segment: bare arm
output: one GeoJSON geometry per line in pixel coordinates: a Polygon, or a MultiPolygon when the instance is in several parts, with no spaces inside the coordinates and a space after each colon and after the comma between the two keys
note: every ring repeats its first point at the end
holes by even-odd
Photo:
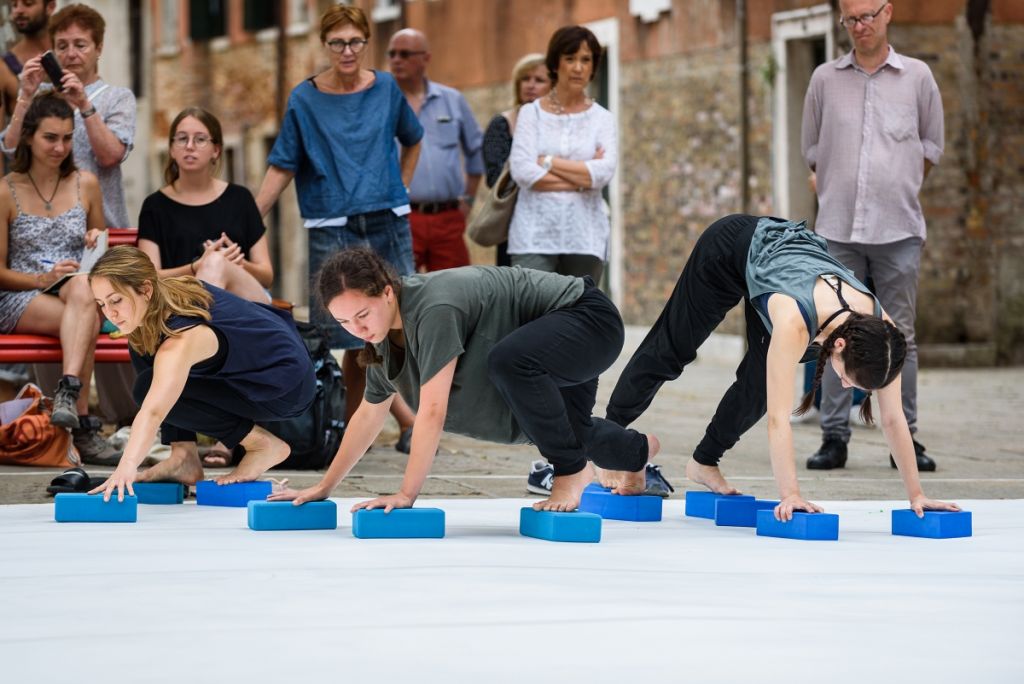
{"type": "Polygon", "coordinates": [[[454,358],[420,388],[420,403],[414,423],[410,453],[403,480],[398,494],[360,503],[353,507],[353,511],[363,508],[370,510],[379,507],[384,507],[386,513],[397,507],[411,507],[417,498],[428,475],[435,457],[446,417],[452,382],[459,357],[454,358]]]}
{"type": "Polygon", "coordinates": [[[779,491],[781,501],[776,510],[776,517],[781,520],[790,520],[794,510],[822,511],[819,507],[806,501],[802,498],[796,473],[795,458],[791,425],[789,419],[794,401],[793,390],[793,373],[809,342],[809,336],[795,300],[777,293],[769,299],[768,309],[773,329],[767,356],[767,414],[769,451],[773,471],[779,491]]]}
{"type": "Polygon", "coordinates": [[[421,149],[421,142],[418,142],[410,147],[402,147],[400,154],[400,172],[403,184],[406,188],[410,187],[412,182],[421,149]]]}
{"type": "Polygon", "coordinates": [[[337,453],[331,464],[319,483],[309,488],[299,491],[289,489],[273,494],[268,500],[294,500],[295,505],[328,498],[332,492],[364,455],[379,434],[389,414],[393,396],[377,404],[362,400],[347,426],[337,453]]]}
{"type": "Polygon", "coordinates": [[[269,251],[267,235],[265,233],[250,249],[246,258],[242,263],[244,270],[254,277],[264,288],[268,288],[273,284],[274,273],[269,251]]]}
{"type": "Polygon", "coordinates": [[[157,352],[154,361],[152,384],[132,424],[131,435],[116,470],[105,483],[89,493],[103,492],[105,499],[109,500],[111,494],[116,488],[119,499],[123,499],[124,490],[134,494],[131,484],[134,480],[138,466],[146,456],[159,427],[180,396],[186,384],[190,368],[195,364],[214,355],[218,351],[219,343],[213,330],[205,325],[199,325],[164,341],[157,352]]]}
{"type": "Polygon", "coordinates": [[[293,179],[295,173],[272,165],[268,168],[256,198],[256,202],[260,215],[264,217],[276,202],[283,191],[293,179]]]}
{"type": "Polygon", "coordinates": [[[78,262],[73,260],[63,260],[55,264],[49,272],[39,273],[27,273],[11,270],[8,266],[9,244],[9,226],[16,214],[8,185],[0,182],[0,217],[4,217],[0,223],[0,290],[19,291],[42,289],[52,284],[65,274],[77,272],[78,268],[78,262]]]}
{"type": "MultiPolygon", "coordinates": [[[[93,154],[100,168],[109,168],[117,166],[124,160],[127,149],[127,145],[118,138],[98,113],[94,113],[87,117],[83,117],[83,125],[88,137],[93,154]]],[[[77,75],[69,71],[65,71],[62,81],[64,96],[71,105],[84,112],[94,108],[84,91],[84,87],[77,75]]]]}

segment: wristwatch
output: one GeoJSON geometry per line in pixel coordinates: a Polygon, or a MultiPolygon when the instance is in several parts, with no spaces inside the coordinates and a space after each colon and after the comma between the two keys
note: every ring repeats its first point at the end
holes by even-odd
{"type": "Polygon", "coordinates": [[[96,113],[96,107],[91,105],[86,109],[80,109],[80,114],[83,119],[89,118],[96,113]]]}
{"type": "Polygon", "coordinates": [[[545,155],[542,159],[542,165],[541,163],[542,168],[546,171],[550,171],[552,167],[553,163],[553,155],[545,155]]]}

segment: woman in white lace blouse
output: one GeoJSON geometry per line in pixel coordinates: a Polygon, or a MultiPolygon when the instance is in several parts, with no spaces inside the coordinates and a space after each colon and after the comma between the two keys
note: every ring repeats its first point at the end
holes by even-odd
{"type": "Polygon", "coordinates": [[[520,189],[509,232],[509,253],[512,265],[581,277],[588,275],[599,282],[607,254],[610,225],[601,191],[610,181],[617,167],[618,150],[614,121],[610,113],[587,96],[586,87],[594,77],[603,51],[592,32],[581,26],[567,26],[556,31],[549,43],[545,61],[554,86],[549,94],[520,109],[510,160],[510,171],[520,189]]]}

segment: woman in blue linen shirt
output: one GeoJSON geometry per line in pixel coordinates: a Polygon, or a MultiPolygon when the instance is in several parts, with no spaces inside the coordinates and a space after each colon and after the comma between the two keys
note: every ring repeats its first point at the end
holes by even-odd
{"type": "MultiPolygon", "coordinates": [[[[415,170],[423,128],[390,74],[360,67],[370,33],[366,15],[358,7],[335,5],[321,16],[320,37],[332,66],[297,85],[291,93],[281,129],[268,160],[268,169],[256,199],[260,212],[264,216],[294,178],[301,214],[309,234],[309,275],[315,274],[328,256],[344,248],[358,245],[371,247],[404,276],[415,271],[408,218],[409,202],[406,189],[415,170]],[[394,139],[402,146],[400,158],[394,139]]],[[[311,300],[311,319],[330,331],[331,348],[346,350],[343,361],[348,417],[353,414],[363,395],[365,372],[356,361],[364,342],[346,332],[311,300]]],[[[410,434],[414,416],[405,404],[392,408],[404,436],[410,434]]]]}

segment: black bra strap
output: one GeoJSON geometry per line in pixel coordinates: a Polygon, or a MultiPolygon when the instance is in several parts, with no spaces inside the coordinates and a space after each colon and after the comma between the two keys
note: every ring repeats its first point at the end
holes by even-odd
{"type": "Polygon", "coordinates": [[[822,276],[822,280],[835,292],[839,301],[841,308],[828,317],[822,325],[818,329],[815,338],[822,333],[835,318],[844,313],[853,311],[850,307],[842,293],[842,286],[843,282],[840,278],[836,277],[836,282],[835,286],[827,277],[822,276]]]}

